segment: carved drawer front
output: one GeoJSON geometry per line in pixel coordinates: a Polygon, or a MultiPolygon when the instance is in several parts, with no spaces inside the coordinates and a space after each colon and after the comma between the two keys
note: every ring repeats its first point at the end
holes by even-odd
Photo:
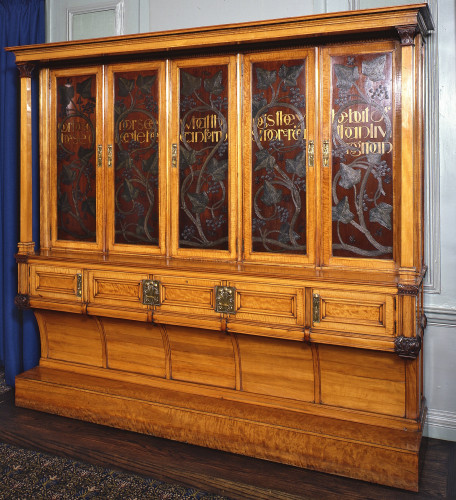
{"type": "Polygon", "coordinates": [[[219,329],[220,319],[220,314],[215,312],[215,287],[221,285],[221,280],[215,280],[178,276],[170,276],[154,275],[154,280],[160,281],[160,304],[154,312],[154,319],[157,321],[170,322],[171,324],[210,327],[219,329]],[[204,324],[200,323],[200,320],[204,322],[204,324]]]}
{"type": "Polygon", "coordinates": [[[313,289],[313,323],[312,330],[332,330],[342,332],[372,335],[393,336],[395,326],[395,299],[393,295],[372,293],[361,290],[357,291],[353,290],[317,290],[313,289]]]}
{"type": "Polygon", "coordinates": [[[253,331],[257,328],[269,329],[272,336],[288,336],[283,334],[283,329],[287,331],[296,329],[302,338],[302,327],[304,323],[304,301],[303,290],[298,288],[272,285],[268,283],[241,283],[231,284],[236,289],[235,302],[235,314],[229,315],[229,323],[239,331],[250,333],[269,334],[265,331],[253,331]],[[247,329],[241,327],[245,324],[247,329]]]}
{"type": "Polygon", "coordinates": [[[99,271],[92,271],[88,273],[89,275],[89,303],[99,305],[119,307],[132,307],[140,309],[147,309],[148,306],[143,304],[143,280],[149,278],[147,274],[109,272],[99,271]]]}
{"type": "Polygon", "coordinates": [[[82,270],[74,268],[67,268],[52,266],[36,265],[32,265],[30,269],[30,293],[32,297],[37,297],[57,299],[70,299],[78,302],[82,301],[82,270]]]}

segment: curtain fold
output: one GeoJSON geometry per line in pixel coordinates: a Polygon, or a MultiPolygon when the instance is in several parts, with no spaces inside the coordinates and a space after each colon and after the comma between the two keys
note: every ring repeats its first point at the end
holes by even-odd
{"type": "MultiPolygon", "coordinates": [[[[0,365],[5,366],[5,376],[7,385],[14,385],[14,378],[18,374],[37,365],[39,358],[39,337],[36,323],[32,311],[18,311],[13,303],[17,292],[17,268],[14,257],[19,239],[19,184],[20,176],[19,161],[20,114],[19,116],[20,83],[14,55],[3,50],[7,46],[26,45],[45,42],[45,7],[44,0],[0,0],[0,185],[0,249],[1,253],[0,286],[1,299],[0,306],[0,365]]],[[[38,152],[38,91],[35,77],[32,85],[33,99],[32,117],[33,121],[33,197],[34,209],[33,232],[34,241],[39,245],[39,181],[38,152]]]]}

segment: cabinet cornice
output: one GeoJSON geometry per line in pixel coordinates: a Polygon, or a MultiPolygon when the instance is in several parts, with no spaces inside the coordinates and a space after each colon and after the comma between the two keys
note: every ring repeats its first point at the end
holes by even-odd
{"type": "Polygon", "coordinates": [[[415,4],[415,5],[342,12],[331,14],[327,14],[225,25],[177,30],[74,41],[15,47],[5,49],[15,53],[17,62],[38,61],[42,64],[62,59],[71,60],[126,55],[152,54],[156,52],[169,52],[186,49],[197,49],[233,46],[241,44],[281,42],[298,42],[308,38],[323,36],[329,33],[333,36],[351,35],[391,31],[397,26],[416,26],[424,36],[434,29],[434,25],[427,4],[415,4]]]}

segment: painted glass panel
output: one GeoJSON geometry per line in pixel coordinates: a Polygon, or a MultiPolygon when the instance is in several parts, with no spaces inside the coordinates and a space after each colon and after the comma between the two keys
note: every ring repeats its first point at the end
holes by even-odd
{"type": "Polygon", "coordinates": [[[298,254],[306,254],[306,85],[305,60],[257,62],[252,65],[252,250],[256,252],[268,252],[298,254]]]}
{"type": "Polygon", "coordinates": [[[114,73],[114,127],[115,209],[115,243],[142,245],[147,244],[158,245],[159,225],[159,189],[158,112],[159,90],[157,69],[148,71],[118,72],[114,73]]]}
{"type": "Polygon", "coordinates": [[[95,169],[96,115],[96,75],[79,75],[75,76],[57,78],[57,91],[58,95],[57,112],[57,238],[61,240],[69,240],[85,242],[94,242],[96,238],[96,173],[95,169]]]}
{"type": "Polygon", "coordinates": [[[228,144],[228,65],[215,65],[181,69],[179,74],[180,86],[179,111],[180,131],[179,156],[179,247],[184,248],[228,250],[228,167],[229,163],[228,144]]]}
{"type": "Polygon", "coordinates": [[[393,151],[392,53],[374,54],[336,56],[331,58],[332,84],[331,94],[332,110],[332,126],[331,130],[332,148],[332,250],[334,256],[393,259],[393,232],[392,228],[393,206],[393,151]]]}

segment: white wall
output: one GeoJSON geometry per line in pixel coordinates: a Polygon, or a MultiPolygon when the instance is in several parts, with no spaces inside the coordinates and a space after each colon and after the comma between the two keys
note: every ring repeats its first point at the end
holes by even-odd
{"type": "MultiPolygon", "coordinates": [[[[236,0],[196,0],[192,1],[180,0],[167,0],[165,9],[162,2],[157,0],[150,0],[150,31],[156,31],[203,26],[279,18],[319,13],[321,1],[284,0],[280,2],[273,0],[258,0],[254,1],[236,0]]],[[[340,0],[339,3],[347,5],[347,1],[340,0]]]]}
{"type": "MultiPolygon", "coordinates": [[[[425,394],[428,406],[427,435],[456,441],[456,221],[456,149],[453,144],[456,137],[456,9],[454,0],[428,0],[429,5],[437,22],[437,32],[428,46],[430,62],[428,80],[433,95],[428,105],[431,125],[428,130],[427,204],[426,247],[427,261],[431,268],[425,282],[426,297],[425,301],[428,324],[425,334],[425,394]]],[[[68,9],[73,7],[79,9],[84,7],[117,8],[123,17],[123,33],[129,33],[194,27],[208,25],[288,17],[341,10],[350,10],[413,3],[413,0],[281,0],[257,0],[253,3],[242,0],[132,0],[47,0],[48,12],[47,41],[65,40],[68,35],[68,9]]],[[[113,25],[112,30],[119,29],[113,25]]]]}

